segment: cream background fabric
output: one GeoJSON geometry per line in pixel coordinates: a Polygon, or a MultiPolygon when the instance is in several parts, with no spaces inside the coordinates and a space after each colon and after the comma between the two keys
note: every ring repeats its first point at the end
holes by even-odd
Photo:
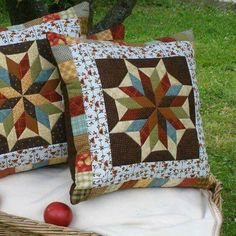
{"type": "Polygon", "coordinates": [[[65,165],[44,168],[22,173],[16,174],[0,179],[0,211],[41,221],[43,221],[43,212],[45,207],[50,203],[54,201],[60,201],[68,204],[73,209],[74,217],[71,227],[77,227],[83,230],[93,231],[104,235],[119,236],[123,235],[128,236],[190,236],[207,236],[218,235],[222,221],[221,216],[216,206],[210,200],[209,194],[206,190],[173,188],[137,189],[126,190],[104,195],[88,201],[72,206],[69,199],[69,190],[72,183],[69,170],[65,165]]]}

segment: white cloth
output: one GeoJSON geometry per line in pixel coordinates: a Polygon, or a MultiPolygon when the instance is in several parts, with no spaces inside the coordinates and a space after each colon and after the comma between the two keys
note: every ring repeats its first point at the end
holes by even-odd
{"type": "Polygon", "coordinates": [[[23,173],[16,174],[0,179],[0,211],[36,220],[43,221],[43,211],[48,204],[54,201],[60,201],[69,205],[73,209],[74,218],[71,227],[75,227],[80,229],[99,233],[103,235],[116,236],[172,236],[207,236],[218,235],[222,221],[221,216],[217,208],[209,198],[209,194],[206,190],[173,188],[133,189],[120,191],[104,195],[91,200],[86,201],[74,206],[70,204],[69,197],[69,190],[72,183],[68,167],[63,165],[49,167],[23,173]]]}

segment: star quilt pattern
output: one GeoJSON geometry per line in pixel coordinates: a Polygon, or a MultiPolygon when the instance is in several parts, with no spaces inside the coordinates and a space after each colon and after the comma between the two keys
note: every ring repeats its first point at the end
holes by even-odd
{"type": "MultiPolygon", "coordinates": [[[[29,48],[27,52],[10,55],[0,55],[6,60],[1,60],[0,65],[0,74],[4,74],[0,83],[1,110],[0,112],[2,129],[1,127],[0,132],[1,136],[7,138],[1,143],[6,143],[7,148],[3,148],[5,145],[1,145],[2,153],[10,151],[31,147],[35,144],[30,142],[26,146],[26,140],[31,138],[38,139],[37,144],[41,146],[51,144],[58,138],[52,135],[53,128],[61,118],[64,111],[62,101],[62,96],[60,90],[60,79],[56,67],[44,57],[39,54],[38,50],[39,42],[34,42],[29,48]],[[24,144],[18,144],[24,140],[24,144]]],[[[55,129],[55,133],[59,133],[59,137],[64,136],[60,130],[60,126],[55,129]]],[[[61,141],[65,141],[63,137],[61,141]]]]}
{"type": "Polygon", "coordinates": [[[14,31],[5,31],[0,33],[0,143],[0,177],[19,172],[54,164],[67,162],[67,145],[65,132],[64,115],[64,102],[61,89],[61,79],[57,67],[56,62],[52,54],[49,43],[46,38],[46,33],[50,31],[58,33],[62,32],[66,35],[75,36],[80,36],[80,25],[78,19],[63,20],[51,21],[22,30],[14,31]]]}
{"type": "MultiPolygon", "coordinates": [[[[149,64],[154,63],[155,67],[136,67],[136,63],[140,64],[140,60],[119,60],[116,62],[122,64],[125,71],[125,75],[118,87],[106,88],[106,86],[109,82],[110,76],[104,76],[102,70],[100,74],[103,87],[105,102],[108,108],[107,113],[110,136],[113,161],[113,165],[118,165],[119,160],[123,164],[128,164],[148,161],[185,159],[192,158],[198,158],[198,147],[197,135],[195,131],[194,116],[190,117],[190,101],[193,102],[193,99],[189,98],[192,93],[192,87],[190,81],[190,77],[187,71],[181,74],[183,80],[187,80],[188,84],[183,84],[168,72],[166,68],[165,63],[173,65],[176,60],[176,64],[183,59],[173,58],[171,62],[169,59],[156,60],[148,59],[145,62],[149,64]],[[132,153],[129,157],[122,161],[126,155],[120,152],[124,147],[125,142],[127,146],[127,149],[132,147],[132,153]],[[181,154],[185,150],[181,150],[181,146],[187,146],[188,139],[192,139],[191,148],[188,148],[189,153],[181,154]],[[124,139],[124,143],[118,147],[119,140],[124,139]],[[115,113],[118,119],[115,122],[115,113]],[[139,146],[137,151],[136,145],[139,146]]],[[[192,104],[192,114],[194,109],[192,104]]],[[[122,78],[116,78],[117,81],[122,78]]],[[[115,72],[115,64],[113,68],[115,72]]],[[[100,65],[98,60],[97,65],[100,65]]]]}
{"type": "Polygon", "coordinates": [[[199,108],[199,95],[195,75],[194,51],[190,42],[183,41],[166,43],[157,41],[152,43],[135,45],[122,43],[83,41],[79,42],[65,37],[62,42],[67,45],[64,49],[68,59],[63,58],[59,53],[61,45],[52,42],[52,51],[57,61],[60,72],[64,81],[65,103],[69,149],[68,150],[70,157],[69,162],[72,176],[74,183],[71,188],[71,202],[75,204],[102,194],[122,189],[148,187],[195,187],[208,188],[212,185],[206,152],[199,108]],[[70,68],[70,76],[66,73],[70,68]]]}

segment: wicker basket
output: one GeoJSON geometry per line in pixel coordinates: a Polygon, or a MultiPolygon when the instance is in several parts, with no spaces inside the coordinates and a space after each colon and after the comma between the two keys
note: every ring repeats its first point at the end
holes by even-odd
{"type": "MultiPolygon", "coordinates": [[[[28,219],[7,214],[3,212],[0,212],[0,235],[8,236],[22,236],[22,235],[26,236],[30,236],[43,235],[43,236],[50,235],[61,235],[70,236],[74,235],[83,236],[97,236],[98,234],[90,232],[85,232],[78,230],[64,227],[60,227],[35,221],[28,219]]],[[[216,178],[212,176],[212,180],[214,183],[213,187],[210,191],[212,200],[216,205],[221,212],[222,204],[221,193],[222,187],[221,183],[215,179],[216,178]]]]}
{"type": "Polygon", "coordinates": [[[53,235],[76,236],[74,235],[81,236],[97,236],[98,234],[90,232],[84,232],[79,230],[56,226],[35,221],[28,219],[7,214],[0,212],[0,235],[8,236],[26,236],[53,235]]]}

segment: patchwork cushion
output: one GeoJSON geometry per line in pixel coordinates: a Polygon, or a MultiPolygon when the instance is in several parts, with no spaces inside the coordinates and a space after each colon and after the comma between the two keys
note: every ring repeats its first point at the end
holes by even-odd
{"type": "Polygon", "coordinates": [[[145,187],[171,187],[175,186],[186,187],[210,187],[209,176],[209,170],[199,109],[199,97],[195,73],[194,52],[190,42],[184,41],[166,43],[157,41],[147,45],[134,46],[120,45],[110,42],[80,42],[66,38],[67,46],[53,45],[52,50],[59,66],[60,72],[65,83],[65,96],[67,128],[69,147],[69,161],[74,182],[71,189],[71,200],[73,204],[77,203],[104,193],[111,192],[121,189],[145,187]],[[66,59],[59,51],[63,49],[66,54],[66,59]],[[70,75],[66,74],[70,69],[70,75]]]}
{"type": "Polygon", "coordinates": [[[46,38],[46,32],[50,31],[64,34],[76,37],[80,37],[80,25],[78,19],[70,19],[47,22],[24,30],[14,31],[5,31],[0,33],[0,144],[0,177],[13,173],[57,163],[65,162],[67,157],[67,146],[64,125],[64,108],[60,84],[60,77],[56,66],[56,62],[52,54],[48,40],[46,38]]]}
{"type": "Polygon", "coordinates": [[[27,22],[23,24],[10,26],[5,28],[0,28],[0,31],[11,30],[21,30],[37,25],[39,25],[46,22],[58,20],[62,19],[79,18],[80,22],[81,30],[82,35],[87,33],[88,26],[89,10],[89,3],[85,1],[79,4],[64,11],[47,15],[37,19],[27,22]]]}

